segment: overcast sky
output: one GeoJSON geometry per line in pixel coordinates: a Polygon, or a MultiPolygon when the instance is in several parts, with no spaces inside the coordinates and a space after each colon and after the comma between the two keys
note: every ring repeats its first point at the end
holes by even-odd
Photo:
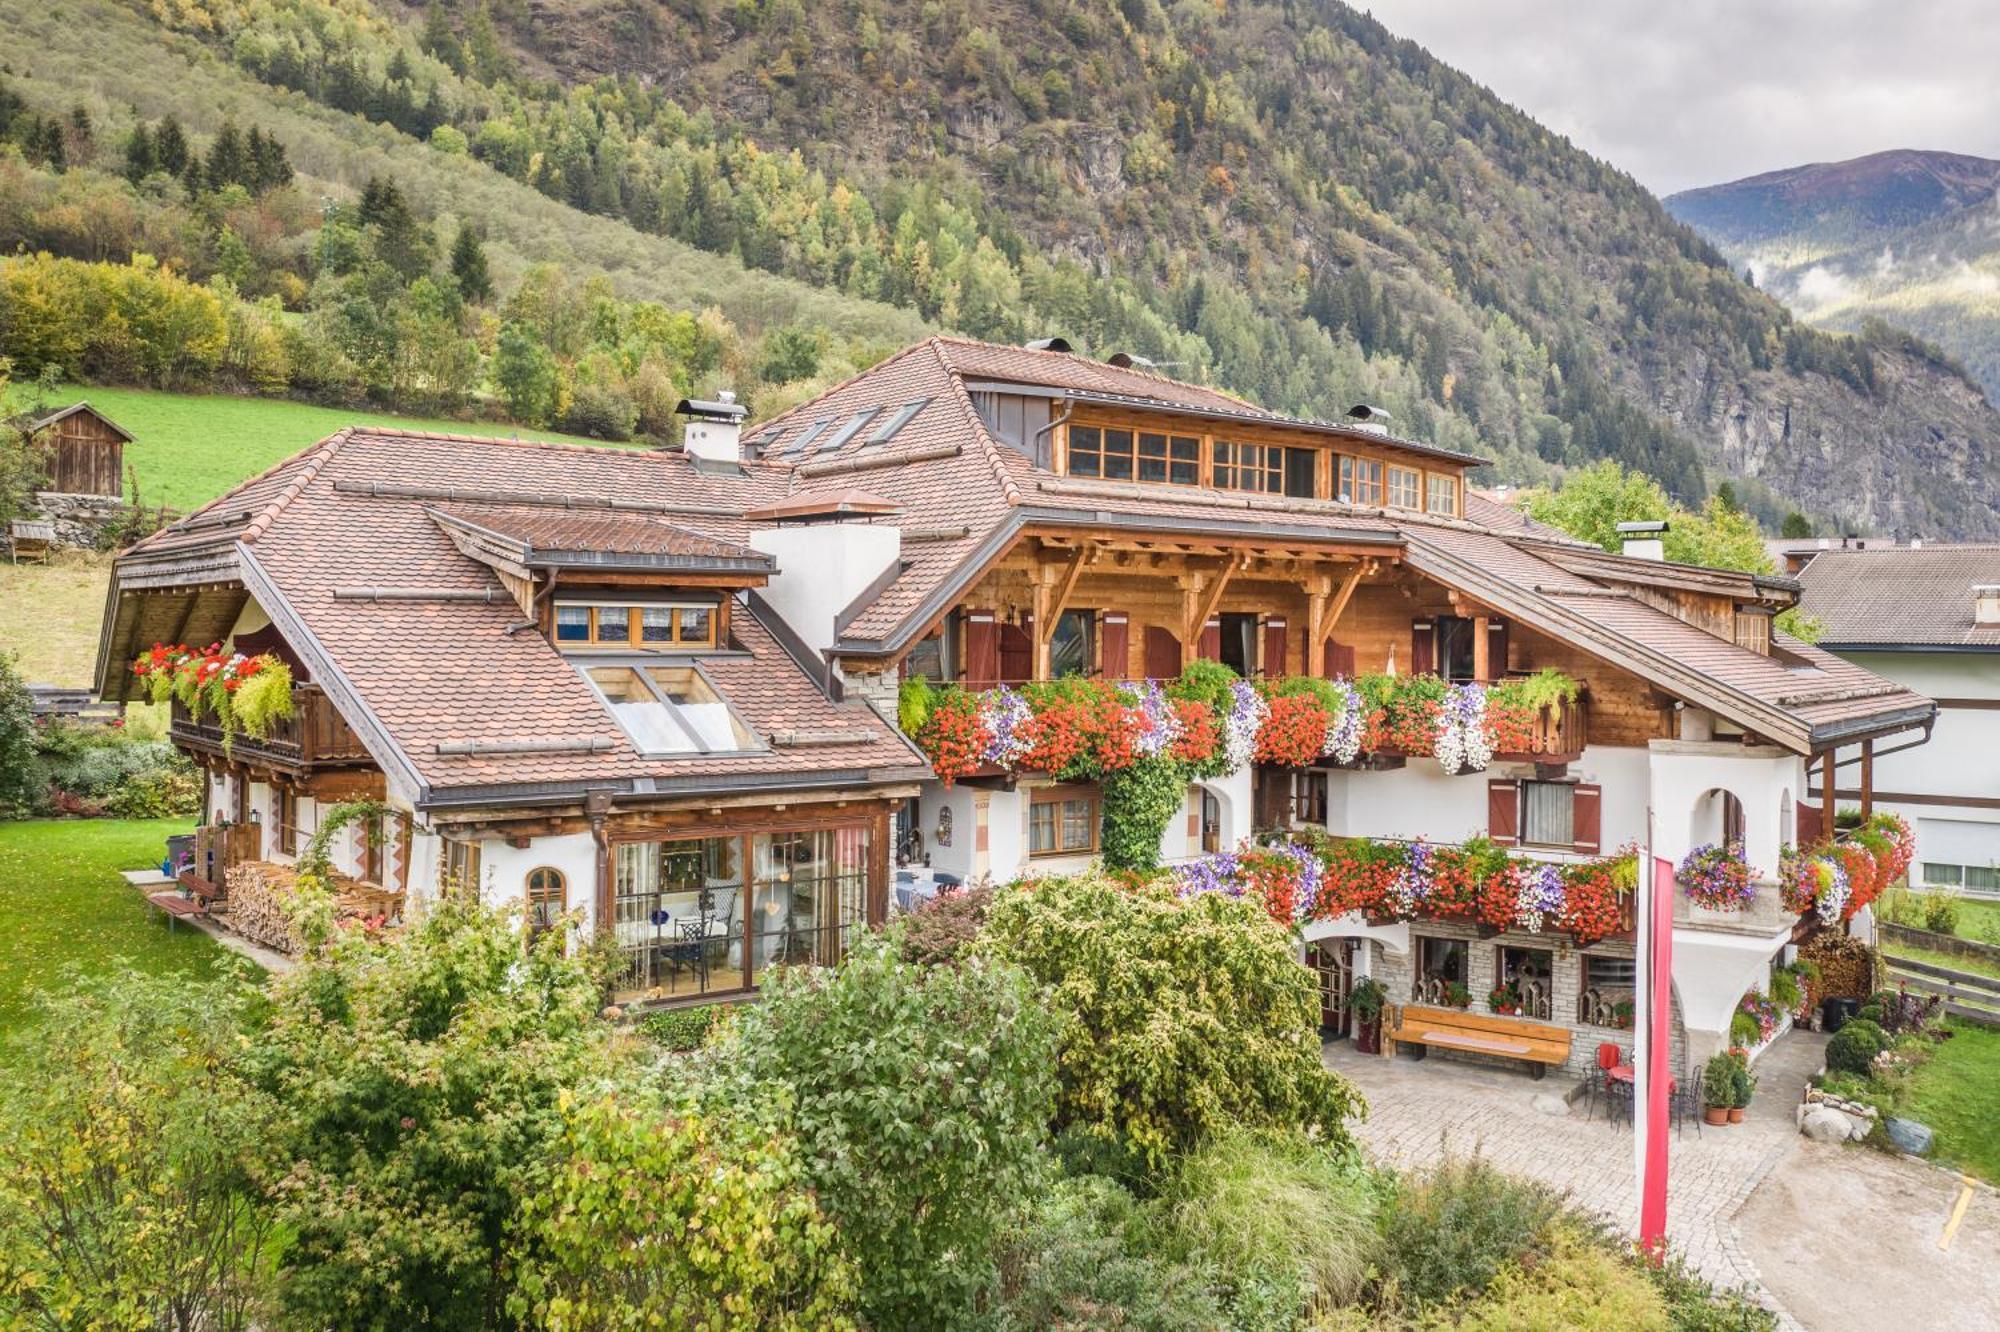
{"type": "Polygon", "coordinates": [[[2000,157],[2000,0],[1354,0],[1397,34],[1417,42],[1580,146],[1630,172],[1660,194],[1808,162],[1839,160],[1899,146],[2000,157]]]}

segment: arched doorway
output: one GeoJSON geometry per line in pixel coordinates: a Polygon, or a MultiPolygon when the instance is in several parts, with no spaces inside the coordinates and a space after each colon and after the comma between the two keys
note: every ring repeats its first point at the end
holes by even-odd
{"type": "Polygon", "coordinates": [[[1735,794],[1724,788],[1712,788],[1697,799],[1691,816],[1690,836],[1692,845],[1743,843],[1747,826],[1743,804],[1735,794]]]}

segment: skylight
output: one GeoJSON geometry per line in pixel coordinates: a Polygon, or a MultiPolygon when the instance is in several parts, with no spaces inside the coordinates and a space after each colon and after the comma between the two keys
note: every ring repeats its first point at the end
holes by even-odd
{"type": "Polygon", "coordinates": [[[694,666],[656,667],[602,666],[588,668],[583,672],[635,745],[646,754],[704,754],[738,752],[759,748],[757,741],[706,679],[694,666]]]}
{"type": "Polygon", "coordinates": [[[880,407],[869,407],[853,414],[820,448],[821,451],[837,451],[850,440],[880,412],[880,407]]]}
{"type": "Polygon", "coordinates": [[[927,397],[904,405],[881,426],[868,437],[865,443],[871,446],[888,442],[923,409],[932,400],[927,397]]]}
{"type": "Polygon", "coordinates": [[[773,456],[788,455],[799,453],[807,449],[810,444],[832,424],[832,418],[823,418],[815,421],[808,427],[786,448],[775,451],[773,456]]]}

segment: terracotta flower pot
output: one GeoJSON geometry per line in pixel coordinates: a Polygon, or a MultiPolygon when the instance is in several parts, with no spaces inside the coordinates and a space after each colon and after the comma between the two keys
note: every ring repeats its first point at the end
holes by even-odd
{"type": "Polygon", "coordinates": [[[1737,1124],[1743,1122],[1745,1112],[1744,1108],[1738,1107],[1733,1107],[1728,1110],[1727,1117],[1727,1122],[1731,1124],[1737,1124]]]}
{"type": "Polygon", "coordinates": [[[1704,1108],[1704,1122],[1710,1126],[1722,1126],[1730,1122],[1730,1111],[1727,1107],[1709,1106],[1704,1108]]]}

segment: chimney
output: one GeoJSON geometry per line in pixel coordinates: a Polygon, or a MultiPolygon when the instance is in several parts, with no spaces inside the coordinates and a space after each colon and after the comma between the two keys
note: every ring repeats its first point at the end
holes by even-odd
{"type": "Polygon", "coordinates": [[[1618,523],[1616,529],[1622,541],[1622,553],[1627,557],[1657,561],[1664,560],[1664,535],[1668,529],[1668,522],[1660,521],[1618,523]]]}
{"type": "Polygon", "coordinates": [[[1980,625],[2000,625],[2000,584],[1973,585],[1974,607],[1974,621],[1980,625]]]}
{"type": "Polygon", "coordinates": [[[740,431],[747,409],[737,402],[733,391],[723,390],[714,401],[685,399],[677,405],[677,413],[687,418],[684,434],[684,452],[697,461],[731,464],[740,463],[740,431]]]}
{"type": "Polygon", "coordinates": [[[1359,403],[1349,408],[1346,414],[1352,423],[1352,428],[1373,434],[1386,435],[1390,432],[1387,422],[1391,419],[1391,414],[1382,408],[1363,403],[1359,403]]]}
{"type": "Polygon", "coordinates": [[[779,568],[762,591],[764,600],[778,612],[808,648],[822,653],[836,641],[839,617],[863,595],[871,596],[902,568],[900,503],[854,489],[807,495],[745,513],[752,524],[747,545],[774,558],[779,568]]]}

